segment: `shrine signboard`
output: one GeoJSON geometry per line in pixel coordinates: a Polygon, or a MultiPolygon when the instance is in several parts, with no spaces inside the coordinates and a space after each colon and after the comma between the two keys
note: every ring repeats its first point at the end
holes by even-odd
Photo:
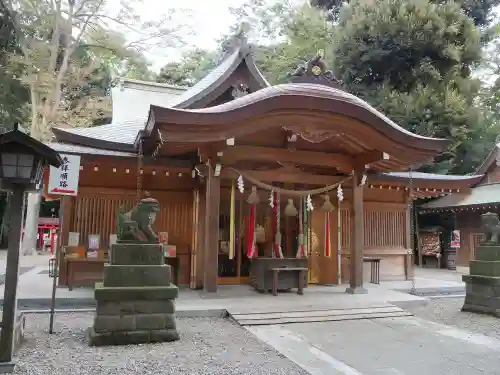
{"type": "Polygon", "coordinates": [[[76,196],[78,192],[78,187],[81,157],[77,155],[61,154],[63,162],[59,168],[50,167],[48,194],[65,195],[76,196]]]}

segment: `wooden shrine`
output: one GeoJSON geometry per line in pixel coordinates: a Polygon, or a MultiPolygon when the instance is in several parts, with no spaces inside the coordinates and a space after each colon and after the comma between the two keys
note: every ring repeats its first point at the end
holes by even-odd
{"type": "MultiPolygon", "coordinates": [[[[169,260],[177,271],[177,283],[214,292],[220,284],[250,283],[252,264],[258,258],[281,259],[308,266],[308,283],[335,284],[348,281],[351,292],[362,291],[363,280],[369,280],[369,270],[363,268],[364,257],[380,258],[381,280],[408,278],[412,262],[410,224],[412,200],[418,197],[438,196],[468,190],[479,176],[445,176],[407,171],[429,161],[448,147],[448,141],[423,137],[404,130],[364,101],[342,90],[341,85],[326,68],[321,54],[290,76],[290,83],[271,87],[254,64],[251,46],[239,36],[226,48],[217,67],[192,88],[183,88],[125,80],[112,96],[123,103],[125,93],[132,107],[142,111],[128,120],[86,129],[53,129],[58,143],[50,145],[62,153],[82,155],[78,197],[63,197],[62,241],[66,253],[62,260],[60,284],[67,285],[67,264],[72,262],[68,243],[69,233],[77,233],[80,241],[80,255],[72,256],[84,265],[88,234],[99,233],[102,250],[107,249],[115,227],[115,215],[119,206],[131,207],[145,190],[160,202],[161,208],[156,221],[156,231],[168,233],[168,243],[176,248],[169,260]]],[[[95,279],[98,271],[95,267],[88,279],[95,279]]],[[[85,266],[79,265],[79,274],[85,274],[85,266]]]]}

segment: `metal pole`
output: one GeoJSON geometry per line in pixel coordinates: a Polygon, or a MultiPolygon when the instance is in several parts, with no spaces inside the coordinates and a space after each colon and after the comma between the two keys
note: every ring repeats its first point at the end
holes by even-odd
{"type": "Polygon", "coordinates": [[[61,196],[59,214],[59,231],[56,244],[55,255],[55,259],[53,279],[51,301],[50,315],[49,322],[49,334],[53,334],[54,319],[55,309],[56,293],[57,287],[57,282],[59,275],[59,263],[62,245],[63,243],[63,236],[62,229],[64,225],[63,221],[64,219],[64,213],[66,202],[66,198],[61,196]]]}
{"type": "Polygon", "coordinates": [[[12,192],[10,210],[11,219],[8,240],[8,248],[5,277],[4,292],[2,315],[2,326],[0,340],[0,362],[11,362],[13,354],[14,326],[16,318],[18,273],[19,273],[19,263],[21,234],[23,225],[24,199],[24,193],[25,191],[23,186],[14,185],[12,192]]]}

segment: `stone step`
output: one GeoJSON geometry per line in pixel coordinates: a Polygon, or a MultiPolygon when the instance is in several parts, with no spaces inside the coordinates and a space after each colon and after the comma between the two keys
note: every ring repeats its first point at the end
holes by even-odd
{"type": "Polygon", "coordinates": [[[395,306],[386,306],[384,307],[346,309],[319,310],[307,311],[297,311],[270,313],[238,314],[229,314],[233,319],[242,326],[259,325],[288,324],[293,323],[320,322],[351,320],[383,318],[409,316],[413,315],[395,306]]]}
{"type": "Polygon", "coordinates": [[[113,265],[109,264],[104,266],[104,277],[103,282],[105,287],[121,287],[156,286],[168,286],[171,282],[171,266],[167,265],[113,265]]]}
{"type": "Polygon", "coordinates": [[[110,253],[110,264],[115,265],[164,265],[164,253],[163,246],[159,244],[118,243],[112,245],[110,253]]]}
{"type": "Polygon", "coordinates": [[[471,275],[487,276],[494,277],[500,277],[500,261],[487,261],[473,260],[469,262],[470,274],[471,275]]]}

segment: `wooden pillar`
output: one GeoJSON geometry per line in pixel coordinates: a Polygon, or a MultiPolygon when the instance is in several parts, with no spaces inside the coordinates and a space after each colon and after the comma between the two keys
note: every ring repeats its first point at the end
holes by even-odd
{"type": "Polygon", "coordinates": [[[361,184],[362,175],[358,172],[354,172],[352,180],[352,193],[351,226],[351,246],[350,261],[349,265],[350,269],[350,277],[349,286],[346,290],[347,293],[354,294],[363,294],[367,292],[363,287],[363,267],[364,245],[364,218],[363,195],[363,187],[361,184]]]}
{"type": "Polygon", "coordinates": [[[414,246],[413,242],[414,238],[412,235],[412,217],[414,216],[411,195],[410,191],[407,191],[405,195],[406,210],[405,221],[406,223],[405,228],[406,232],[405,239],[405,250],[408,252],[405,254],[404,265],[404,269],[405,279],[408,280],[412,277],[413,271],[413,267],[414,251],[412,251],[414,246]]]}
{"type": "Polygon", "coordinates": [[[21,241],[21,236],[23,224],[24,200],[25,191],[23,185],[14,186],[10,200],[10,228],[8,238],[8,247],[5,276],[2,316],[1,324],[2,326],[0,338],[0,363],[8,363],[12,361],[13,353],[14,328],[17,314],[17,291],[19,275],[19,260],[21,241]]]}
{"type": "Polygon", "coordinates": [[[207,165],[206,188],[206,194],[205,227],[205,249],[204,253],[205,257],[204,278],[204,292],[217,292],[218,262],[219,230],[219,217],[220,195],[220,178],[215,176],[214,175],[214,171],[211,165],[207,165]]]}
{"type": "Polygon", "coordinates": [[[200,192],[198,196],[199,200],[198,207],[198,221],[196,231],[197,229],[196,254],[195,265],[196,269],[195,282],[194,289],[201,289],[204,283],[205,255],[205,241],[206,205],[206,195],[205,186],[200,192]]]}

